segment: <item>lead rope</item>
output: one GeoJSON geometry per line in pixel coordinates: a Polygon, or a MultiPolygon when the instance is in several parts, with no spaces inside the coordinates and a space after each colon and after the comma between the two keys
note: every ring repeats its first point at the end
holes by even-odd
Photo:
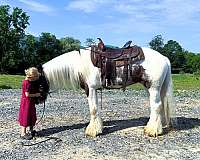
{"type": "MultiPolygon", "coordinates": [[[[42,112],[42,115],[39,121],[37,121],[37,122],[33,128],[35,128],[37,124],[38,125],[42,121],[43,117],[44,117],[45,109],[46,109],[46,103],[45,102],[46,100],[44,100],[44,102],[43,102],[43,112],[42,112]]],[[[57,90],[53,90],[54,91],[48,92],[48,95],[51,97],[51,93],[53,93],[56,92],[57,90]]],[[[60,93],[60,92],[59,92],[60,93]]],[[[60,95],[60,94],[59,94],[60,95]]]]}
{"type": "MultiPolygon", "coordinates": [[[[27,144],[23,142],[21,142],[22,147],[23,146],[31,146],[40,144],[50,140],[53,139],[55,140],[55,144],[60,142],[63,141],[59,138],[56,137],[44,136],[48,139],[44,140],[34,143],[27,144]]],[[[42,115],[40,119],[35,125],[33,128],[35,128],[37,124],[38,125],[40,123],[44,116],[45,108],[46,105],[45,104],[46,99],[43,104],[44,104],[43,107],[43,111],[42,115]]],[[[50,93],[55,92],[53,91],[48,93],[50,97],[51,97],[50,93]]]]}
{"type": "Polygon", "coordinates": [[[45,108],[46,104],[45,106],[45,102],[44,100],[43,106],[43,110],[42,115],[40,119],[35,125],[35,126],[39,124],[43,118],[44,116],[45,108]]]}
{"type": "Polygon", "coordinates": [[[101,111],[103,109],[102,96],[102,88],[101,91],[101,111]]]}
{"type": "MultiPolygon", "coordinates": [[[[37,122],[33,128],[37,127],[35,126],[37,125],[41,122],[44,116],[45,111],[46,107],[46,103],[44,102],[47,100],[44,100],[43,105],[43,110],[42,115],[39,121],[37,121],[37,122]]],[[[51,93],[53,93],[53,90],[52,92],[48,92],[48,94],[51,98],[51,93]]]]}

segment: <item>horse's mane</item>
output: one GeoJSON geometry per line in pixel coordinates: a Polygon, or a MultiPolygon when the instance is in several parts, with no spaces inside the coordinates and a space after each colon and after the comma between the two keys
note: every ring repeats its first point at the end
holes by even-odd
{"type": "Polygon", "coordinates": [[[46,76],[50,84],[50,88],[52,89],[59,88],[57,89],[66,88],[72,88],[70,87],[77,88],[79,85],[79,77],[80,75],[84,77],[83,78],[87,79],[88,75],[90,71],[90,67],[89,67],[91,63],[90,56],[90,51],[88,50],[80,50],[80,52],[78,51],[72,51],[61,55],[49,61],[43,65],[43,69],[46,76]]]}

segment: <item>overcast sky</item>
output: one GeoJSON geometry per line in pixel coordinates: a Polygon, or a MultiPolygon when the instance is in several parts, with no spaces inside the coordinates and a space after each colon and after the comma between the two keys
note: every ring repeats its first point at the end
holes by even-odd
{"type": "Polygon", "coordinates": [[[38,36],[43,32],[49,32],[53,34],[58,38],[69,36],[78,39],[84,44],[86,38],[94,38],[101,37],[106,44],[118,46],[122,46],[126,41],[131,40],[136,44],[140,46],[147,46],[154,36],[161,34],[165,43],[171,39],[177,41],[186,50],[200,53],[200,0],[1,0],[0,4],[8,4],[12,7],[18,7],[23,9],[30,17],[30,24],[25,32],[38,36]]]}

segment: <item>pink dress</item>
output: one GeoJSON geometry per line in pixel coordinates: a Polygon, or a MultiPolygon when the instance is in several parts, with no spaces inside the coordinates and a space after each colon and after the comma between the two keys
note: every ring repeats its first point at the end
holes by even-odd
{"type": "Polygon", "coordinates": [[[36,113],[35,102],[34,98],[26,97],[25,92],[29,92],[31,94],[37,93],[38,91],[38,90],[37,86],[33,85],[32,84],[29,80],[23,80],[22,83],[22,92],[20,106],[19,115],[18,119],[20,126],[26,127],[29,126],[34,126],[36,122],[37,118],[36,117],[36,113]]]}

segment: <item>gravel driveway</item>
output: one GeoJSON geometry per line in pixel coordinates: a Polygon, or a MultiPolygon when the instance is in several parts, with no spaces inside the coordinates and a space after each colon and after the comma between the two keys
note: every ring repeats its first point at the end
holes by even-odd
{"type": "MultiPolygon", "coordinates": [[[[141,91],[127,90],[123,92],[119,90],[109,90],[103,91],[103,104],[101,109],[101,113],[104,124],[104,130],[103,134],[95,138],[86,137],[83,132],[89,121],[89,110],[86,98],[83,92],[63,91],[51,94],[46,103],[46,108],[44,117],[40,123],[35,127],[39,135],[34,140],[28,141],[23,141],[19,139],[19,127],[16,121],[19,108],[20,94],[21,90],[0,90],[0,159],[21,159],[50,160],[54,159],[85,160],[93,159],[104,160],[112,160],[139,159],[143,160],[156,159],[161,160],[170,159],[189,160],[191,159],[200,160],[200,92],[190,91],[182,91],[176,92],[175,100],[176,102],[177,124],[173,130],[157,138],[148,137],[143,134],[143,129],[148,120],[149,115],[148,100],[148,96],[145,91],[141,91]]],[[[38,120],[41,116],[43,111],[43,105],[37,105],[38,120]]]]}

